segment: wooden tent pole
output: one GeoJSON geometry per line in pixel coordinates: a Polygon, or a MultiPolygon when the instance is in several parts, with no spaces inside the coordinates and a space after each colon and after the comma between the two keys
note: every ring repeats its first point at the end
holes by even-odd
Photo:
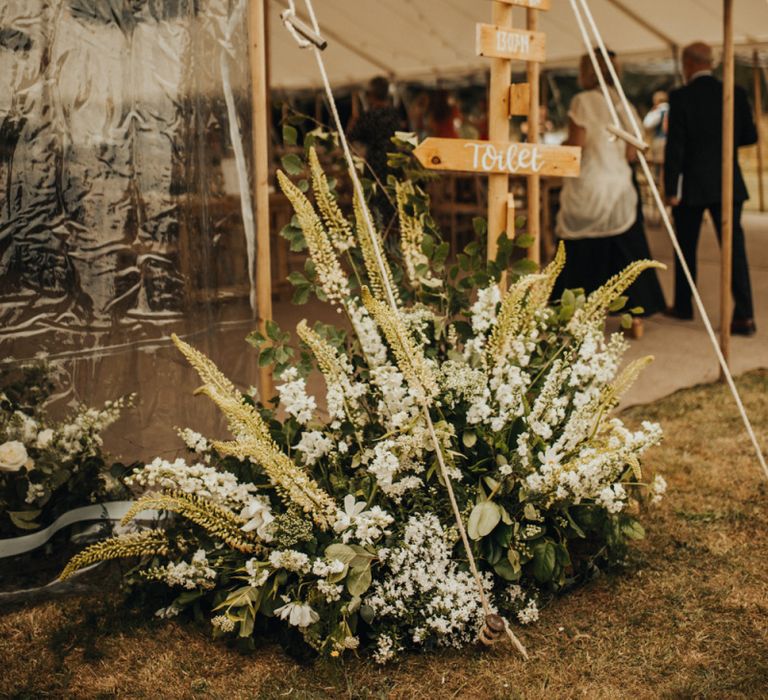
{"type": "MultiPolygon", "coordinates": [[[[490,94],[488,103],[489,141],[509,142],[509,88],[511,81],[511,60],[502,58],[491,58],[490,81],[490,94]]],[[[507,228],[507,215],[509,180],[508,174],[490,174],[488,182],[488,208],[487,253],[488,260],[495,259],[498,249],[498,238],[507,228]]],[[[492,0],[492,21],[496,26],[512,27],[512,6],[498,0],[492,0]]]]}
{"type": "Polygon", "coordinates": [[[723,9],[723,94],[722,117],[722,178],[721,259],[720,345],[725,361],[729,363],[730,339],[730,326],[732,311],[732,294],[731,290],[732,272],[733,199],[734,121],[734,58],[733,35],[733,0],[724,0],[723,9]]]}
{"type": "MultiPolygon", "coordinates": [[[[248,17],[249,55],[251,73],[254,174],[253,181],[255,192],[257,231],[256,277],[257,291],[257,317],[259,330],[265,334],[266,322],[272,320],[272,290],[270,236],[269,191],[268,187],[269,167],[268,79],[266,41],[267,0],[250,0],[248,17]]],[[[267,366],[259,369],[261,401],[268,401],[274,393],[271,371],[267,366]]]]}
{"type": "MultiPolygon", "coordinates": [[[[540,230],[541,226],[540,199],[540,177],[537,173],[527,176],[527,197],[528,201],[527,220],[527,231],[534,239],[532,244],[528,249],[528,258],[540,264],[541,252],[540,230]]],[[[529,85],[530,100],[528,114],[528,143],[535,143],[539,142],[540,120],[539,110],[540,96],[540,64],[536,61],[527,61],[527,81],[529,85]]],[[[538,10],[529,7],[526,11],[526,26],[529,31],[537,31],[538,10]]]]}
{"type": "Polygon", "coordinates": [[[757,174],[758,178],[759,210],[765,212],[764,177],[763,142],[761,125],[763,120],[762,97],[762,78],[759,63],[759,56],[756,48],[753,53],[753,77],[755,108],[755,120],[757,127],[757,154],[758,170],[757,174]]]}

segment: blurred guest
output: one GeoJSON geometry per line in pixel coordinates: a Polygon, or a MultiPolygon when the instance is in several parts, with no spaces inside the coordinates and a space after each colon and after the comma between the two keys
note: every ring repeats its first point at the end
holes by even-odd
{"type": "Polygon", "coordinates": [[[650,143],[651,147],[650,154],[652,159],[655,163],[659,163],[663,160],[663,156],[667,133],[667,117],[669,110],[668,94],[664,91],[656,91],[652,97],[652,107],[643,119],[643,124],[650,136],[650,143]]]}
{"type": "Polygon", "coordinates": [[[429,107],[429,94],[425,90],[421,90],[411,99],[407,106],[408,122],[409,130],[416,134],[420,141],[427,136],[426,128],[427,115],[429,107]]]}
{"type": "MultiPolygon", "coordinates": [[[[721,236],[722,108],[723,84],[712,75],[712,50],[707,44],[697,41],[683,50],[682,65],[686,85],[671,93],[664,172],[665,189],[668,202],[671,206],[678,239],[685,259],[695,282],[696,274],[696,252],[704,210],[710,211],[719,241],[721,236]]],[[[741,224],[741,211],[748,194],[738,162],[738,151],[734,149],[733,225],[732,288],[734,308],[731,324],[731,333],[750,336],[756,332],[744,234],[741,224]]],[[[757,140],[757,134],[746,92],[736,85],[734,113],[734,134],[736,147],[754,144],[757,140]]],[[[693,319],[692,292],[676,259],[674,305],[667,311],[671,316],[686,320],[693,319]]]]}
{"type": "Polygon", "coordinates": [[[387,153],[391,148],[391,138],[401,127],[401,120],[398,112],[391,103],[388,80],[380,75],[370,81],[366,94],[367,110],[361,114],[355,100],[353,103],[353,113],[347,128],[347,134],[350,140],[357,141],[366,145],[366,161],[377,182],[377,187],[373,203],[382,215],[388,214],[392,207],[384,189],[388,175],[387,153]]]}
{"type": "MultiPolygon", "coordinates": [[[[579,81],[582,91],[573,98],[569,111],[569,135],[565,144],[582,147],[581,173],[579,177],[566,179],[562,189],[556,231],[566,246],[566,263],[554,294],[559,295],[565,288],[582,288],[589,294],[632,262],[650,257],[638,194],[630,163],[636,156],[635,149],[619,140],[610,140],[606,127],[613,122],[588,55],[581,58],[579,81]]],[[[664,297],[654,269],[644,272],[625,294],[629,297],[627,308],[642,307],[642,315],[650,315],[664,309],[664,297]]],[[[617,104],[619,99],[607,67],[600,56],[601,71],[608,85],[611,99],[617,104]]],[[[634,318],[631,334],[638,339],[643,331],[641,318],[634,318]]]]}
{"type": "Polygon", "coordinates": [[[460,122],[458,110],[455,105],[451,101],[447,90],[442,89],[431,92],[430,97],[426,123],[429,136],[445,138],[458,138],[458,129],[460,122]]]}

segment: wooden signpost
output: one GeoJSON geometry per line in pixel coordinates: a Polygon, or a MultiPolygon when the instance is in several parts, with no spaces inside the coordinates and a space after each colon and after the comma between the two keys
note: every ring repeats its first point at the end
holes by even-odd
{"type": "Polygon", "coordinates": [[[428,137],[415,149],[414,154],[424,167],[435,170],[460,171],[482,173],[541,175],[566,177],[579,175],[581,149],[577,147],[563,147],[531,143],[501,142],[428,137]]]}
{"type": "Polygon", "coordinates": [[[539,263],[540,197],[539,177],[543,176],[574,177],[579,176],[581,148],[539,145],[539,64],[546,59],[546,36],[537,30],[537,11],[550,9],[550,0],[492,0],[492,23],[478,24],[476,30],[476,53],[491,60],[490,94],[488,103],[489,141],[436,138],[427,138],[413,152],[424,167],[435,170],[483,173],[488,174],[488,259],[495,259],[498,248],[498,239],[504,231],[511,239],[515,233],[515,201],[509,191],[509,175],[526,175],[528,198],[528,233],[535,239],[529,250],[529,257],[539,263]],[[527,143],[510,142],[509,118],[518,115],[528,115],[527,143]],[[526,61],[528,83],[511,85],[511,60],[526,61]],[[512,28],[512,6],[526,8],[527,30],[512,28]]]}
{"type": "Polygon", "coordinates": [[[480,56],[541,62],[545,60],[546,52],[546,38],[543,33],[512,29],[490,24],[477,24],[476,53],[480,56]]]}

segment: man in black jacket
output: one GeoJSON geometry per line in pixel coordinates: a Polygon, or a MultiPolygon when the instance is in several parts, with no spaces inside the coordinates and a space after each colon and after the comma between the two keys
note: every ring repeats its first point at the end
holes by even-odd
{"type": "MultiPolygon", "coordinates": [[[[724,85],[712,75],[712,49],[701,42],[688,45],[683,51],[682,62],[686,85],[672,92],[669,99],[668,134],[665,150],[664,183],[668,203],[672,205],[677,236],[686,261],[695,281],[696,275],[696,252],[704,210],[709,210],[719,239],[721,234],[722,98],[724,85]]],[[[738,162],[737,147],[757,143],[757,134],[746,92],[736,86],[734,114],[735,145],[734,154],[734,198],[732,291],[735,305],[730,332],[743,335],[752,335],[755,331],[752,298],[741,213],[748,194],[738,162]]],[[[668,310],[669,315],[689,321],[693,316],[690,288],[676,259],[674,306],[668,310]]]]}

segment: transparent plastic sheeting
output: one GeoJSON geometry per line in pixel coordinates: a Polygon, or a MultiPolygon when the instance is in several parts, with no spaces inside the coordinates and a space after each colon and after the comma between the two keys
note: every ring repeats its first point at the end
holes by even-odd
{"type": "Polygon", "coordinates": [[[173,426],[212,427],[213,411],[190,395],[195,380],[167,340],[171,332],[181,333],[215,358],[240,385],[255,382],[256,368],[243,338],[251,327],[247,250],[232,137],[233,104],[246,156],[250,157],[250,100],[245,20],[228,33],[228,20],[240,6],[233,0],[0,0],[0,362],[8,364],[47,353],[63,389],[58,406],[83,401],[94,404],[132,391],[139,394],[137,407],[113,429],[110,443],[116,455],[131,459],[174,450],[173,426]]]}

